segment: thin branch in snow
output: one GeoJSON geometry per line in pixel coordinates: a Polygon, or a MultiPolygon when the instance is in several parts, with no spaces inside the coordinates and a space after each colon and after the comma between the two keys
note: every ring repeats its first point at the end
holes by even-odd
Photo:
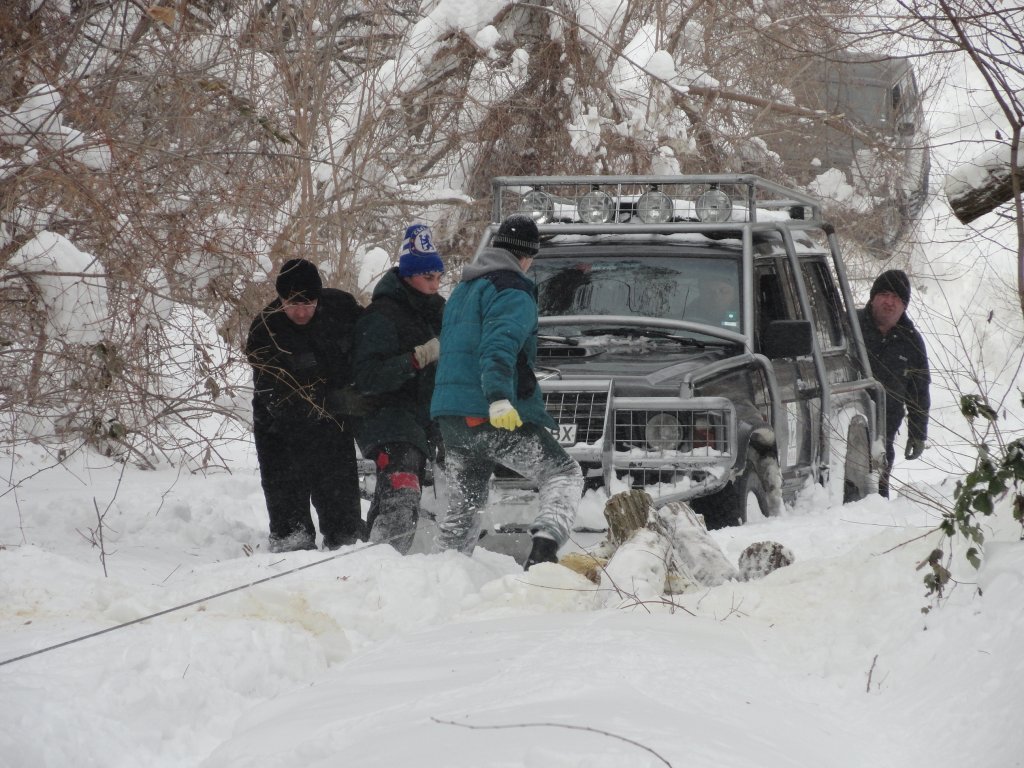
{"type": "Polygon", "coordinates": [[[599,734],[628,743],[646,751],[653,755],[663,764],[672,768],[671,763],[654,750],[634,740],[600,729],[587,726],[553,723],[528,723],[497,725],[477,725],[457,722],[431,717],[431,720],[440,724],[452,725],[473,730],[491,730],[540,727],[557,728],[590,732],[599,734]]]}

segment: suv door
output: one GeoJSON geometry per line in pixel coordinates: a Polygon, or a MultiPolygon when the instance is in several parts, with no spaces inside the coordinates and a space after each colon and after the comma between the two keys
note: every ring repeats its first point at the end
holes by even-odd
{"type": "Polygon", "coordinates": [[[829,265],[824,254],[803,260],[801,267],[812,313],[812,324],[823,359],[829,381],[835,383],[855,381],[866,376],[858,359],[853,353],[849,323],[849,315],[842,297],[838,290],[829,265]]]}
{"type": "MultiPolygon", "coordinates": [[[[820,435],[822,414],[821,399],[822,391],[812,357],[778,358],[771,361],[779,391],[779,398],[783,412],[775,421],[776,438],[779,451],[779,462],[783,477],[786,495],[792,497],[807,477],[815,474],[816,460],[820,453],[820,435]]],[[[761,352],[761,335],[769,323],[775,320],[804,319],[796,298],[795,287],[787,260],[777,257],[769,259],[759,259],[755,262],[754,283],[755,293],[756,351],[761,352]]]]}

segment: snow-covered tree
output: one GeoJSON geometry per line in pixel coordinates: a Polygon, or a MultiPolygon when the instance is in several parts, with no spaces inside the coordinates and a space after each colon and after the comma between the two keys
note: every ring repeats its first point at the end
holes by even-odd
{"type": "MultiPolygon", "coordinates": [[[[874,2],[842,0],[826,15],[813,0],[642,0],[548,0],[541,2],[434,0],[428,2],[201,0],[167,2],[20,0],[0,10],[0,340],[0,373],[9,410],[47,416],[42,423],[19,422],[22,431],[98,441],[149,453],[195,439],[201,419],[238,413],[238,385],[246,379],[237,349],[249,318],[269,297],[267,276],[286,259],[299,254],[316,262],[333,284],[360,294],[396,254],[403,226],[416,219],[431,223],[452,267],[470,256],[489,213],[489,179],[498,174],[757,172],[804,184],[766,138],[766,115],[855,134],[859,128],[844,115],[825,115],[793,98],[801,73],[849,49],[881,50],[869,37],[874,2]],[[59,333],[45,283],[50,274],[94,290],[88,335],[59,333]]],[[[836,212],[865,215],[837,198],[836,212]]]]}

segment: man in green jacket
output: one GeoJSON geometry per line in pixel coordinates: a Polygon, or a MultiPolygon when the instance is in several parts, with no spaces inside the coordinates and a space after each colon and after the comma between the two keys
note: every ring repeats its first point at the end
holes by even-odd
{"type": "Polygon", "coordinates": [[[536,223],[528,216],[514,215],[504,221],[488,246],[465,269],[447,304],[441,336],[441,351],[430,413],[438,420],[445,445],[449,501],[446,515],[438,521],[440,549],[455,549],[471,555],[480,534],[480,514],[486,506],[490,476],[498,463],[538,483],[540,512],[531,526],[532,548],[524,569],[540,562],[556,562],[558,549],[566,542],[582,495],[583,479],[579,464],[568,455],[553,436],[554,421],[547,412],[533,371],[537,348],[538,314],[536,286],[526,275],[540,244],[536,223]]]}
{"type": "Polygon", "coordinates": [[[440,440],[432,426],[429,412],[439,347],[439,336],[445,300],[438,293],[444,267],[426,224],[415,224],[406,229],[398,266],[385,273],[374,289],[372,300],[357,325],[353,359],[356,388],[375,404],[364,418],[357,437],[364,456],[375,461],[377,472],[376,488],[367,519],[370,541],[389,543],[404,555],[411,547],[416,531],[426,464],[439,447],[440,440]]]}

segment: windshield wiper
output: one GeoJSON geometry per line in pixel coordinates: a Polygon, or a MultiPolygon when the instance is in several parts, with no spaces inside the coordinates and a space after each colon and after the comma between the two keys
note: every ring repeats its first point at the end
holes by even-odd
{"type": "Polygon", "coordinates": [[[644,337],[668,340],[700,349],[706,348],[706,343],[687,336],[680,336],[668,331],[657,329],[633,327],[611,327],[609,328],[589,328],[582,331],[583,335],[592,336],[609,335],[624,336],[632,338],[639,338],[644,337]]]}
{"type": "Polygon", "coordinates": [[[692,346],[699,349],[705,349],[706,343],[692,338],[692,337],[681,336],[662,330],[647,329],[639,333],[639,336],[668,340],[688,346],[692,346]]]}
{"type": "Polygon", "coordinates": [[[579,340],[566,336],[544,335],[538,335],[538,342],[542,342],[567,345],[568,346],[579,346],[579,340]]]}

